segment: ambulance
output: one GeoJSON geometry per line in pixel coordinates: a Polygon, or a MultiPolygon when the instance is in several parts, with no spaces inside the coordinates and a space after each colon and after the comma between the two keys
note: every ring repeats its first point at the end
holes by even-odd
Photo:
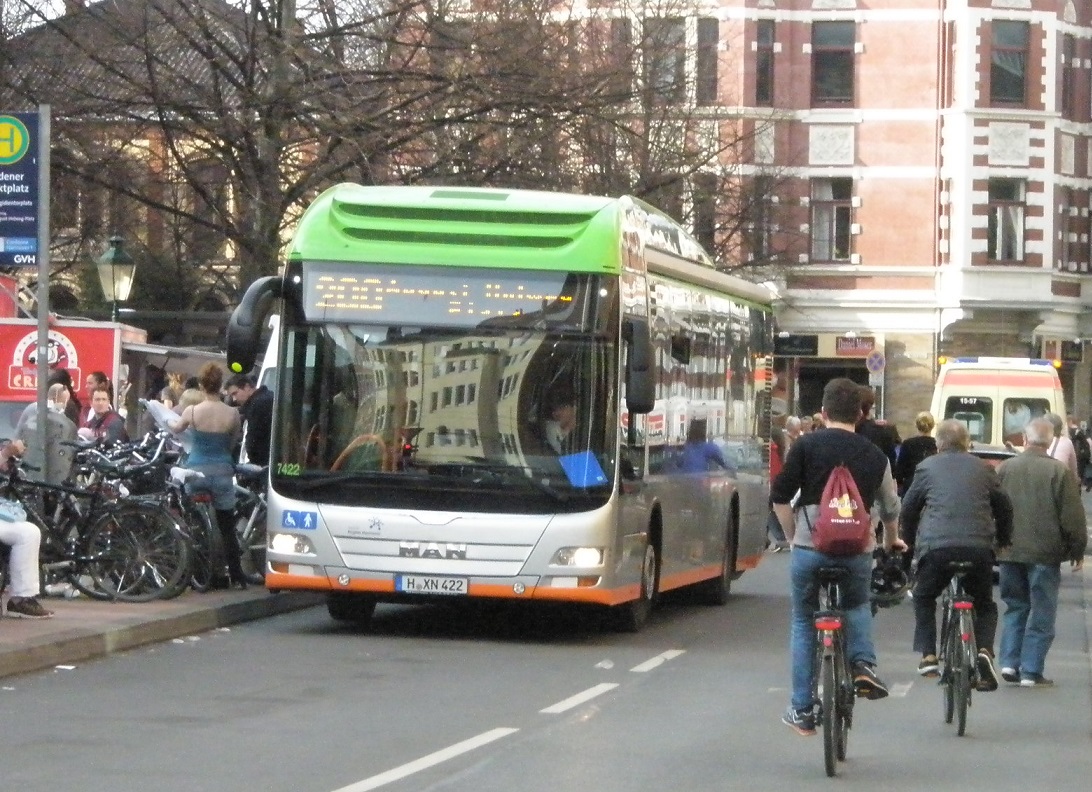
{"type": "Polygon", "coordinates": [[[1064,419],[1066,415],[1063,391],[1058,374],[1059,361],[1023,358],[981,357],[944,358],[933,392],[931,411],[937,421],[952,418],[962,421],[967,425],[974,446],[1022,446],[1024,442],[1023,430],[1027,423],[1048,413],[1055,413],[1064,419]]]}

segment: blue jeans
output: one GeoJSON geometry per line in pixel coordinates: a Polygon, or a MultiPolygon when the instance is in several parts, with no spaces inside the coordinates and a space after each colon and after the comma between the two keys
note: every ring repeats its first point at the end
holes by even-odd
{"type": "Polygon", "coordinates": [[[850,570],[850,576],[841,583],[841,607],[846,617],[846,649],[851,662],[863,662],[875,665],[876,658],[872,634],[872,615],[869,597],[873,561],[871,553],[848,556],[829,556],[809,548],[793,546],[790,558],[790,574],[792,607],[790,629],[790,647],[792,682],[792,706],[799,710],[807,710],[814,706],[813,687],[815,644],[814,614],[818,608],[818,585],[814,574],[820,566],[841,566],[850,570]]]}
{"type": "Polygon", "coordinates": [[[1061,577],[1060,564],[1033,564],[1002,562],[1000,566],[1000,595],[1007,607],[1003,617],[999,659],[1001,667],[1018,669],[1023,676],[1043,674],[1046,656],[1055,636],[1055,623],[1061,577]]]}

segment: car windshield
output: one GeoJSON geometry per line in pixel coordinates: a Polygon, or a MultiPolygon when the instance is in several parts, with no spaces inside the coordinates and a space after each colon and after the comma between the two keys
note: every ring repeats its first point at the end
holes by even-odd
{"type": "Polygon", "coordinates": [[[568,296],[563,310],[555,303],[544,304],[539,311],[462,321],[464,326],[327,322],[286,325],[278,393],[279,429],[274,444],[274,484],[280,491],[313,501],[348,504],[445,508],[559,510],[579,501],[585,509],[589,497],[605,499],[612,489],[617,441],[617,338],[601,314],[618,310],[612,291],[601,289],[595,276],[562,276],[568,296]]]}

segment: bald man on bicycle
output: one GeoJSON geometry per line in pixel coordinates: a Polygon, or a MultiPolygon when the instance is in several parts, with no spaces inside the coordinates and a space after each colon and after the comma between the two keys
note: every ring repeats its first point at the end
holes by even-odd
{"type": "Polygon", "coordinates": [[[937,453],[917,465],[912,484],[903,497],[901,520],[904,537],[913,548],[917,567],[913,596],[915,615],[914,649],[921,654],[917,673],[929,677],[938,675],[936,601],[952,578],[951,562],[971,562],[973,566],[963,579],[964,590],[974,601],[976,643],[978,651],[979,690],[996,691],[1000,679],[992,659],[998,616],[992,592],[993,569],[996,548],[1006,546],[1012,541],[1013,504],[1001,489],[998,477],[990,465],[970,453],[970,439],[967,425],[951,418],[940,423],[936,430],[937,453]]]}

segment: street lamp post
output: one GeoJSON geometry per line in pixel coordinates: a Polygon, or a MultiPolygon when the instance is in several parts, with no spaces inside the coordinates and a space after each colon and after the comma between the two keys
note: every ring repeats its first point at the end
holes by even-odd
{"type": "Polygon", "coordinates": [[[109,248],[95,261],[104,297],[112,304],[112,321],[118,322],[118,303],[128,299],[132,286],[135,273],[136,263],[123,247],[123,238],[116,235],[109,239],[109,248]]]}

